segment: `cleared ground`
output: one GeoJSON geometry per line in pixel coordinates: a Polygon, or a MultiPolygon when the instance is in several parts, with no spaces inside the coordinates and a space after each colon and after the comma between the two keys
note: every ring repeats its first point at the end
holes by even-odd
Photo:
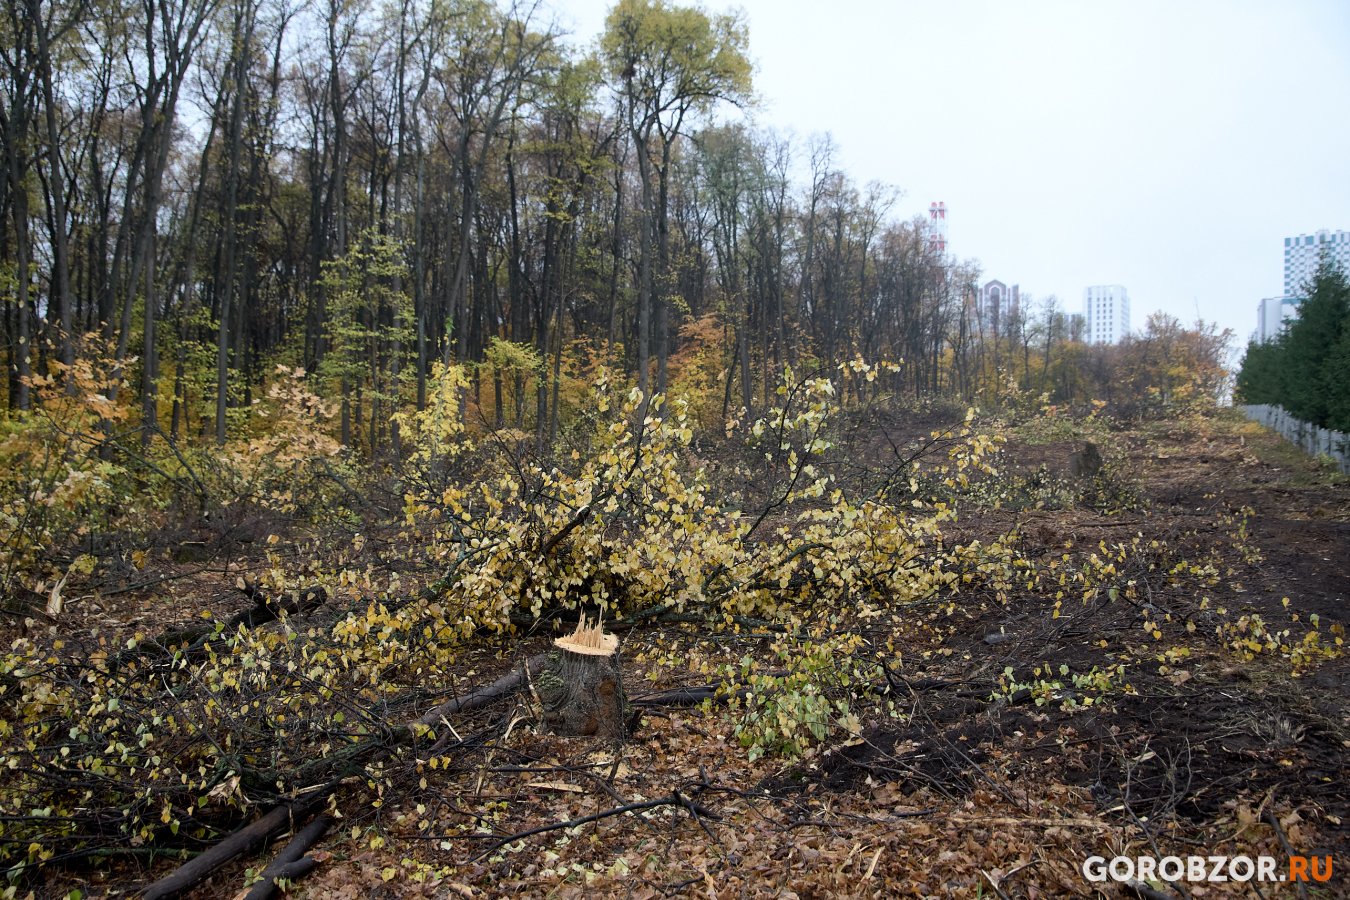
{"type": "MultiPolygon", "coordinates": [[[[969,548],[969,587],[915,604],[812,611],[804,619],[861,637],[854,658],[882,661],[867,684],[826,683],[821,690],[846,699],[853,718],[798,759],[771,752],[754,760],[737,738],[747,683],[727,684],[724,665],[770,674],[793,664],[773,651],[784,631],[746,621],[723,631],[697,621],[642,623],[621,630],[629,693],[641,715],[623,747],[535,734],[526,694],[454,718],[452,741],[403,753],[383,767],[379,784],[353,771],[335,796],[339,824],[321,846],[321,866],[293,889],[309,897],[447,896],[1074,896],[1094,891],[1078,868],[1087,856],[1335,853],[1334,881],[1309,887],[1309,896],[1344,895],[1350,818],[1350,662],[1340,653],[1350,602],[1350,483],[1259,429],[1226,415],[1128,428],[1037,419],[1007,428],[997,477],[983,479],[953,500],[959,515],[943,531],[944,546],[969,548]],[[1088,437],[1100,445],[1107,468],[1094,480],[1068,477],[1068,456],[1088,437]],[[703,706],[676,705],[668,692],[719,686],[703,706]],[[611,816],[615,809],[665,798],[671,803],[611,816]],[[996,577],[979,577],[988,560],[1001,560],[996,577]],[[514,836],[594,816],[594,821],[514,836]]],[[[859,419],[835,462],[839,472],[884,470],[886,458],[920,441],[942,416],[905,413],[859,419]]],[[[139,578],[176,577],[152,590],[187,622],[202,608],[223,614],[233,579],[214,563],[153,566],[139,578]]],[[[549,644],[550,625],[539,634],[489,642],[464,658],[463,685],[482,685],[549,644]]],[[[40,890],[127,891],[173,864],[67,871],[40,890]]],[[[85,624],[132,629],[151,589],[109,596],[85,624]]],[[[265,853],[222,869],[203,889],[206,896],[232,896],[268,857],[265,853]]],[[[1191,885],[1190,896],[1259,895],[1251,885],[1191,885]]],[[[397,541],[393,528],[370,536],[363,563],[379,564],[381,540],[397,541]]],[[[1299,896],[1293,885],[1260,885],[1259,896],[1299,896]]],[[[235,546],[231,572],[248,570],[249,545],[235,546]]],[[[1127,887],[1101,886],[1106,895],[1134,895],[1127,887]]],[[[424,707],[445,694],[428,685],[424,707]]],[[[1181,896],[1182,885],[1152,888],[1181,896]]]]}

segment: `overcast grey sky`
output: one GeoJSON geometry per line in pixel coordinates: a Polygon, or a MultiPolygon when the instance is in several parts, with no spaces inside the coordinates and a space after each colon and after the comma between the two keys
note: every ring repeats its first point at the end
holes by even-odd
{"type": "MultiPolygon", "coordinates": [[[[1083,287],[1118,282],[1129,289],[1135,329],[1157,308],[1191,322],[1199,315],[1235,330],[1243,343],[1255,326],[1258,299],[1282,293],[1283,237],[1325,228],[1350,230],[1350,3],[1343,0],[1133,0],[1129,2],[952,0],[833,0],[704,0],[707,11],[744,10],[761,103],[751,114],[756,123],[795,133],[803,150],[811,133],[831,132],[839,149],[838,162],[860,185],[875,179],[901,188],[900,217],[926,213],[929,201],[944,200],[949,208],[949,251],[981,262],[984,271],[1039,297],[1055,294],[1069,311],[1080,311],[1083,287]]],[[[600,0],[551,0],[561,21],[583,44],[599,34],[610,3],[600,0]]]]}

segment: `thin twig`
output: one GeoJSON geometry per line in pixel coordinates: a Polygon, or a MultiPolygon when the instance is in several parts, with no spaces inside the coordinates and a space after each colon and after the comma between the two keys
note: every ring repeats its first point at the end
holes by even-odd
{"type": "MultiPolygon", "coordinates": [[[[1271,806],[1267,806],[1265,813],[1265,819],[1270,823],[1287,855],[1291,857],[1295,855],[1295,851],[1289,841],[1285,832],[1271,806]]],[[[1300,900],[1308,900],[1307,888],[1305,882],[1299,881],[1296,883],[1300,900]]]]}
{"type": "Polygon", "coordinates": [[[1136,880],[1130,880],[1123,883],[1126,888],[1134,892],[1147,900],[1178,900],[1177,896],[1153,888],[1143,882],[1136,880]]]}
{"type": "Polygon", "coordinates": [[[720,821],[720,816],[684,797],[676,790],[670,796],[654,800],[633,803],[559,823],[542,826],[516,833],[499,840],[470,859],[468,863],[476,862],[512,843],[539,834],[576,827],[615,816],[665,806],[678,806],[698,816],[720,821]]]}

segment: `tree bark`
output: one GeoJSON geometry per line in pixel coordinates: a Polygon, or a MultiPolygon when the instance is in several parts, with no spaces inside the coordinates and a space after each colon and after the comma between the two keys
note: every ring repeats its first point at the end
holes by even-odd
{"type": "Polygon", "coordinates": [[[627,703],[624,692],[617,638],[611,635],[599,636],[599,625],[588,630],[583,621],[576,635],[556,641],[535,680],[535,689],[543,708],[543,724],[548,731],[565,736],[599,736],[618,741],[624,738],[627,703]],[[588,634],[596,637],[588,643],[584,637],[588,634]]]}
{"type": "Polygon", "coordinates": [[[307,872],[317,864],[314,859],[305,855],[325,834],[333,824],[333,820],[326,815],[318,817],[297,833],[287,845],[264,870],[259,880],[248,891],[244,900],[269,900],[278,890],[277,879],[293,879],[300,866],[307,872]]]}
{"type": "Polygon", "coordinates": [[[303,818],[319,806],[336,785],[309,794],[305,799],[294,804],[279,804],[259,819],[237,831],[207,851],[147,887],[141,896],[145,900],[162,900],[188,892],[219,868],[235,858],[260,846],[296,820],[303,818]]]}

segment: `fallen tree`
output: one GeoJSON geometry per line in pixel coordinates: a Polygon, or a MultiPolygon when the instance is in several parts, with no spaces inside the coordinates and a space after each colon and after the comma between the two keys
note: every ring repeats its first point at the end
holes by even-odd
{"type": "MultiPolygon", "coordinates": [[[[0,665],[0,679],[16,709],[16,739],[0,755],[0,813],[7,825],[4,864],[17,876],[94,849],[199,847],[246,827],[257,809],[287,806],[322,786],[355,777],[387,787],[406,750],[442,752],[452,745],[442,729],[454,717],[515,693],[534,679],[544,727],[618,740],[636,724],[636,711],[661,704],[755,697],[752,713],[770,718],[761,704],[779,688],[771,673],[731,673],[699,692],[626,702],[615,649],[601,640],[592,654],[563,646],[519,662],[495,681],[426,705],[433,694],[463,676],[465,648],[503,639],[519,644],[519,617],[538,622],[556,610],[598,609],[625,627],[703,622],[711,629],[750,627],[792,644],[801,624],[788,624],[794,604],[852,603],[857,590],[884,595],[893,603],[931,596],[955,582],[934,545],[945,510],[907,511],[846,495],[812,464],[824,451],[833,389],[818,379],[794,382],[747,437],[747,450],[769,473],[758,514],[746,515],[717,495],[705,468],[688,464],[692,433],[681,410],[600,389],[591,446],[565,470],[481,450],[472,479],[433,481],[465,437],[433,419],[456,414],[455,382],[440,386],[428,419],[405,423],[414,462],[425,474],[406,480],[404,530],[392,541],[442,577],[422,588],[373,587],[373,573],[344,570],[331,587],[290,585],[274,566],[268,584],[242,583],[253,605],[224,622],[110,641],[102,634],[17,641],[0,665]]],[[[973,435],[947,456],[969,469],[987,446],[973,435]]]]}
{"type": "Polygon", "coordinates": [[[315,584],[303,589],[296,589],[276,593],[263,589],[254,578],[240,578],[236,587],[255,603],[223,622],[199,625],[188,628],[167,631],[154,638],[141,642],[121,653],[109,663],[115,671],[133,660],[151,657],[164,657],[179,652],[185,656],[199,656],[209,643],[217,641],[241,628],[258,628],[286,617],[303,615],[316,609],[327,601],[329,592],[321,585],[315,584]]]}

